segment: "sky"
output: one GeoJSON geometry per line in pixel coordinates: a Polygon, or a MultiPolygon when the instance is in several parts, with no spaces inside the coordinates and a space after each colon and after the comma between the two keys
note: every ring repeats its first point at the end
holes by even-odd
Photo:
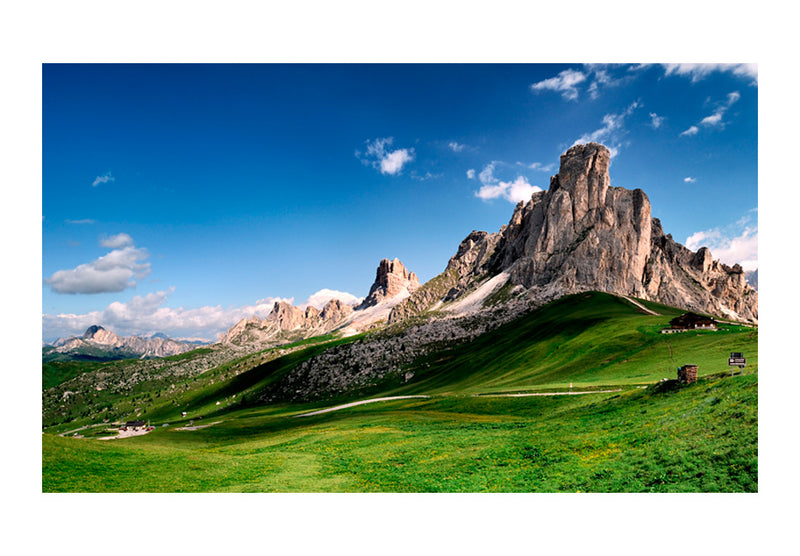
{"type": "Polygon", "coordinates": [[[333,296],[352,303],[367,294],[380,259],[397,257],[424,282],[442,271],[464,237],[473,230],[497,231],[509,220],[515,204],[548,185],[562,153],[576,143],[598,141],[611,149],[610,185],[644,189],[665,231],[689,248],[709,247],[716,259],[752,270],[758,268],[758,76],[755,64],[43,64],[42,71],[42,340],[77,335],[96,323],[123,335],[163,332],[171,337],[213,339],[240,319],[255,314],[265,317],[276,300],[320,307],[333,296]]]}

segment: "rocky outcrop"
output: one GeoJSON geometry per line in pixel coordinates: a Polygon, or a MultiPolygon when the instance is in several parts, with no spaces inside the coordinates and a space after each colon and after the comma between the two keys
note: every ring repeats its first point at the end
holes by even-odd
{"type": "Polygon", "coordinates": [[[276,302],[267,317],[262,319],[255,315],[241,320],[220,337],[220,344],[232,346],[266,347],[300,339],[329,332],[342,325],[353,311],[353,307],[345,304],[336,298],[326,303],[321,311],[311,305],[302,309],[284,301],[276,302]]]}
{"type": "MultiPolygon", "coordinates": [[[[665,235],[659,221],[652,217],[649,199],[641,189],[630,190],[610,185],[609,172],[610,154],[607,148],[595,143],[573,146],[562,156],[559,173],[551,178],[549,190],[535,193],[529,201],[517,205],[508,224],[497,233],[473,232],[465,239],[439,279],[453,286],[435,302],[457,299],[488,279],[502,274],[508,278],[498,283],[519,286],[531,302],[541,303],[575,291],[596,290],[657,301],[665,304],[739,320],[757,322],[757,294],[745,281],[741,267],[721,264],[705,247],[694,253],[665,235]]],[[[421,303],[420,295],[412,297],[396,308],[391,320],[406,316],[423,306],[429,308],[435,305],[421,303]]]]}
{"type": "Polygon", "coordinates": [[[371,287],[367,296],[357,309],[361,310],[375,306],[384,301],[401,295],[406,297],[419,288],[420,284],[416,275],[406,269],[398,258],[392,260],[386,259],[381,260],[377,269],[375,281],[371,287]]]}

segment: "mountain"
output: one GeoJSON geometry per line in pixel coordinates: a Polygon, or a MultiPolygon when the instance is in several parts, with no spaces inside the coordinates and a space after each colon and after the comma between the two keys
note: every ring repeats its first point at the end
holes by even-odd
{"type": "Polygon", "coordinates": [[[80,360],[108,360],[134,358],[161,357],[180,354],[197,348],[198,344],[194,342],[183,342],[170,339],[161,333],[157,333],[148,338],[136,336],[122,337],[98,325],[91,325],[81,337],[77,336],[65,339],[59,339],[50,346],[43,346],[43,361],[82,359],[80,360]]]}
{"type": "Polygon", "coordinates": [[[370,288],[368,296],[355,308],[335,298],[325,304],[321,311],[312,306],[300,308],[283,301],[276,302],[267,317],[262,319],[255,315],[242,319],[220,337],[219,343],[226,346],[252,347],[259,346],[263,348],[328,333],[336,330],[345,335],[352,335],[375,326],[380,322],[387,320],[392,308],[412,294],[420,285],[417,276],[406,268],[399,259],[382,259],[377,267],[375,280],[370,288]]]}
{"type": "Polygon", "coordinates": [[[605,146],[595,143],[574,146],[561,156],[559,173],[551,177],[549,190],[534,193],[529,201],[517,205],[508,224],[495,233],[474,230],[462,242],[443,273],[419,288],[393,310],[389,320],[395,322],[451,302],[444,310],[457,315],[480,311],[490,296],[515,299],[536,306],[571,293],[594,290],[635,297],[726,318],[758,323],[758,294],[746,282],[741,265],[728,266],[716,260],[705,246],[694,253],[663,232],[660,221],[652,216],[649,199],[641,189],[630,190],[611,186],[609,174],[610,152],[605,146]]]}
{"type": "Polygon", "coordinates": [[[757,291],[758,289],[758,268],[757,270],[746,272],[745,276],[747,283],[757,291]]]}
{"type": "Polygon", "coordinates": [[[375,281],[371,287],[368,295],[357,309],[364,309],[375,306],[382,302],[399,296],[406,297],[421,286],[414,272],[408,271],[398,258],[392,260],[383,259],[377,268],[375,281]]]}

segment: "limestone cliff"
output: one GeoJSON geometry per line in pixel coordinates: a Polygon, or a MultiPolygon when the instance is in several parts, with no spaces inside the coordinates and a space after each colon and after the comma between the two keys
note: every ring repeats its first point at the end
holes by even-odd
{"type": "MultiPolygon", "coordinates": [[[[502,274],[505,279],[494,283],[501,285],[507,283],[524,290],[529,301],[540,302],[578,291],[595,290],[636,297],[728,318],[757,322],[757,293],[746,283],[742,269],[737,265],[730,267],[715,260],[705,247],[694,253],[665,235],[658,219],[652,218],[650,201],[641,189],[630,190],[610,185],[609,172],[610,154],[607,148],[595,143],[573,146],[561,157],[559,173],[551,178],[549,190],[535,193],[529,201],[517,205],[508,224],[497,233],[473,232],[463,241],[444,272],[435,279],[449,286],[447,293],[437,292],[437,301],[457,299],[470,291],[474,285],[502,274]]],[[[423,295],[430,295],[430,289],[425,286],[396,308],[390,320],[395,321],[434,304],[423,295]]]]}

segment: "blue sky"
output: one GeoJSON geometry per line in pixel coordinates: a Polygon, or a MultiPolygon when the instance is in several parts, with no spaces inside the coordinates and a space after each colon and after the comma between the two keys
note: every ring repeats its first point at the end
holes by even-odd
{"type": "Polygon", "coordinates": [[[667,233],[694,249],[706,244],[722,261],[756,269],[758,228],[757,75],[753,65],[583,65],[579,64],[327,65],[44,65],[42,72],[42,301],[44,341],[82,332],[89,324],[101,324],[123,334],[165,332],[171,336],[212,338],[245,315],[266,315],[275,298],[319,305],[335,291],[349,300],[366,295],[380,259],[398,257],[425,282],[443,270],[459,243],[473,229],[496,231],[509,220],[515,202],[548,185],[561,154],[574,143],[595,140],[612,148],[611,185],[644,189],[667,233]]]}

